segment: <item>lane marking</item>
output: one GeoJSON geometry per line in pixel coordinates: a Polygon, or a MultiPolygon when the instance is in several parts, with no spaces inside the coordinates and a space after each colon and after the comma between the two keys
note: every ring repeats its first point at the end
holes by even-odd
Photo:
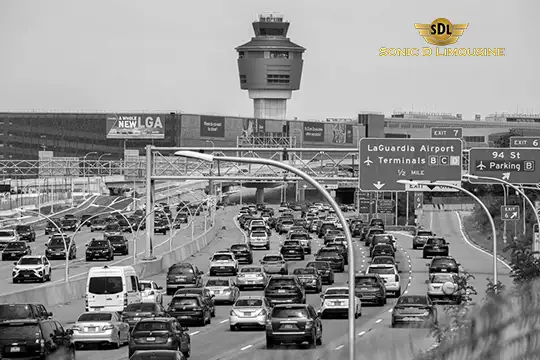
{"type": "Polygon", "coordinates": [[[222,324],[230,321],[227,319],[220,321],[220,324],[222,324]]]}
{"type": "Polygon", "coordinates": [[[390,314],[393,310],[394,309],[389,309],[388,311],[390,314]]]}
{"type": "Polygon", "coordinates": [[[191,336],[192,336],[196,335],[200,333],[200,331],[196,331],[188,334],[191,336]]]}
{"type": "Polygon", "coordinates": [[[375,323],[379,323],[382,322],[382,319],[379,319],[375,321],[375,323]]]}
{"type": "Polygon", "coordinates": [[[362,332],[358,333],[358,336],[362,336],[366,334],[368,332],[364,331],[360,331],[362,332]]]}
{"type": "Polygon", "coordinates": [[[335,350],[339,350],[343,348],[345,346],[343,345],[339,345],[339,346],[335,348],[335,350]]]}
{"type": "Polygon", "coordinates": [[[243,347],[239,350],[243,351],[252,347],[254,345],[248,345],[243,347]]]}

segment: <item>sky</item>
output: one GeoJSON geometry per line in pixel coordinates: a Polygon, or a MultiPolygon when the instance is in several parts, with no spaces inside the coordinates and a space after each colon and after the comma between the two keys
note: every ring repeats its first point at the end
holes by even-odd
{"type": "Polygon", "coordinates": [[[336,117],[354,118],[358,112],[375,111],[389,114],[395,111],[409,111],[461,113],[466,120],[496,112],[540,113],[540,46],[538,41],[540,2],[532,0],[456,0],[449,2],[428,0],[340,1],[303,0],[202,0],[196,1],[174,0],[0,0],[0,110],[21,111],[175,111],[236,116],[253,116],[253,104],[246,91],[240,90],[235,47],[249,41],[254,36],[251,24],[260,12],[279,12],[291,23],[288,36],[294,42],[306,48],[301,86],[288,103],[287,117],[309,120],[336,117]],[[441,16],[457,24],[468,23],[468,28],[454,47],[505,47],[506,57],[379,57],[379,47],[430,47],[419,35],[413,23],[430,23],[441,16]]]}

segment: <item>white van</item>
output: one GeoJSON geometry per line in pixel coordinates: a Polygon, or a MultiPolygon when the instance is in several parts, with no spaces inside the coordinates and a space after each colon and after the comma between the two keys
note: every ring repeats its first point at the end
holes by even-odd
{"type": "Polygon", "coordinates": [[[86,299],[85,303],[86,311],[115,311],[122,312],[125,307],[130,304],[142,302],[142,295],[139,284],[139,280],[136,272],[132,266],[105,266],[101,267],[93,267],[89,270],[86,288],[86,299]]]}

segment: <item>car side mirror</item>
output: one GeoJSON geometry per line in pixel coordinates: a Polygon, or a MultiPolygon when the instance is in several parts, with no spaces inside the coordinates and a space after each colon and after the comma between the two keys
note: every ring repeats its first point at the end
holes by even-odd
{"type": "Polygon", "coordinates": [[[87,248],[89,244],[87,243],[85,245],[87,248]]]}
{"type": "Polygon", "coordinates": [[[461,263],[458,263],[455,265],[460,266],[461,266],[461,263]]]}
{"type": "Polygon", "coordinates": [[[431,265],[428,263],[425,265],[428,267],[431,265]]]}
{"type": "Polygon", "coordinates": [[[320,294],[320,298],[324,298],[324,294],[320,294]]]}
{"type": "Polygon", "coordinates": [[[53,317],[53,313],[52,312],[48,312],[47,315],[49,317],[53,317]]]}
{"type": "Polygon", "coordinates": [[[429,284],[429,280],[425,280],[425,284],[429,284]]]}
{"type": "Polygon", "coordinates": [[[447,241],[446,245],[450,245],[449,241],[448,243],[447,241]]]}
{"type": "Polygon", "coordinates": [[[65,332],[66,336],[72,336],[74,332],[73,329],[67,329],[65,332]]]}
{"type": "Polygon", "coordinates": [[[189,328],[185,327],[180,328],[183,330],[181,331],[188,332],[189,330],[189,328]]]}
{"type": "Polygon", "coordinates": [[[157,289],[159,290],[163,290],[163,287],[162,286],[158,286],[157,289]]]}
{"type": "Polygon", "coordinates": [[[198,273],[199,275],[203,275],[204,273],[204,272],[199,270],[198,273]]]}

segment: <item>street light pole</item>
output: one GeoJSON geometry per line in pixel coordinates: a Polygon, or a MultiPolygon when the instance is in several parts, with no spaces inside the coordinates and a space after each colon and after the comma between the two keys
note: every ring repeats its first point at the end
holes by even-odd
{"type": "Polygon", "coordinates": [[[492,229],[493,237],[493,278],[495,286],[494,290],[496,294],[498,291],[497,287],[498,283],[498,273],[497,268],[498,264],[497,249],[497,238],[496,227],[493,219],[488,209],[484,203],[475,195],[471,192],[459,186],[453,184],[434,181],[435,182],[425,181],[420,181],[398,180],[397,183],[416,186],[417,185],[438,185],[452,188],[463,192],[473,198],[483,209],[486,213],[492,229]]]}
{"type": "Polygon", "coordinates": [[[83,188],[83,198],[86,198],[86,189],[87,179],[86,175],[87,165],[87,160],[86,160],[89,155],[97,154],[97,152],[89,152],[85,154],[83,158],[83,181],[84,179],[83,188]]]}
{"type": "Polygon", "coordinates": [[[101,155],[98,157],[98,177],[101,176],[101,158],[105,156],[109,156],[112,154],[110,153],[106,153],[101,155]]]}
{"type": "MultiPolygon", "coordinates": [[[[326,200],[334,210],[343,228],[348,246],[350,250],[348,253],[348,270],[349,304],[355,304],[355,266],[354,245],[352,241],[352,237],[346,220],[339,206],[329,192],[308,174],[288,164],[270,159],[221,156],[216,156],[198,153],[191,151],[177,151],[174,155],[190,158],[199,159],[205,161],[212,162],[216,159],[223,161],[241,163],[266,165],[277,167],[292,173],[302,178],[321,193],[326,200]]],[[[355,307],[351,305],[348,309],[348,340],[349,360],[355,360],[355,307]]]]}

